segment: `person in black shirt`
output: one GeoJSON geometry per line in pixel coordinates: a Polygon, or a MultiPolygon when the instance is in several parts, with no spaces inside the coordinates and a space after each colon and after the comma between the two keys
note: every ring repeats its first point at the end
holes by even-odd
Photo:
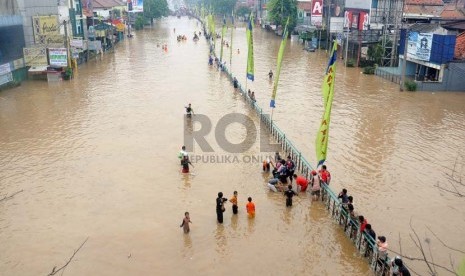
{"type": "Polygon", "coordinates": [[[409,271],[403,264],[403,263],[402,259],[395,258],[394,263],[398,268],[398,273],[395,275],[404,276],[411,276],[411,275],[409,271]]]}
{"type": "Polygon", "coordinates": [[[219,192],[216,201],[216,210],[218,223],[223,223],[223,213],[225,210],[224,203],[228,200],[225,198],[223,198],[223,193],[221,192],[219,192]]]}
{"type": "Polygon", "coordinates": [[[288,185],[288,190],[284,192],[284,194],[286,197],[286,207],[291,207],[292,205],[292,199],[294,195],[298,195],[292,190],[292,185],[288,185]]]}
{"type": "Polygon", "coordinates": [[[374,230],[372,228],[371,224],[367,224],[365,228],[365,230],[366,234],[367,234],[372,237],[375,242],[376,240],[376,234],[374,230]]]}
{"type": "Polygon", "coordinates": [[[187,107],[185,107],[187,115],[187,117],[191,117],[194,112],[190,103],[189,103],[187,107]]]}

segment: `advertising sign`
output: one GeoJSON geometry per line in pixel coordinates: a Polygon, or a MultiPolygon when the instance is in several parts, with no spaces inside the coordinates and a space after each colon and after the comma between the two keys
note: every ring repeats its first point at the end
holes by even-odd
{"type": "Polygon", "coordinates": [[[331,17],[330,20],[330,32],[333,33],[339,33],[343,32],[344,20],[344,18],[342,17],[331,17]]]}
{"type": "Polygon", "coordinates": [[[345,8],[348,9],[360,9],[370,11],[371,9],[372,1],[370,0],[346,0],[345,3],[345,8]]]}
{"type": "Polygon", "coordinates": [[[343,18],[344,16],[344,9],[345,1],[343,0],[333,0],[331,6],[331,17],[339,17],[343,18]]]}
{"type": "Polygon", "coordinates": [[[311,19],[311,25],[316,26],[321,26],[322,24],[323,3],[323,0],[314,0],[313,2],[312,0],[311,19]]]}
{"type": "Polygon", "coordinates": [[[427,61],[429,61],[430,57],[433,35],[432,33],[419,33],[417,42],[416,53],[417,59],[427,61]]]}
{"type": "Polygon", "coordinates": [[[82,6],[83,14],[88,17],[93,17],[93,5],[92,0],[82,0],[82,6]]]}
{"type": "Polygon", "coordinates": [[[409,58],[413,58],[418,60],[429,61],[430,57],[431,49],[432,44],[433,34],[429,33],[410,32],[409,35],[408,40],[407,53],[409,58]]]}
{"type": "Polygon", "coordinates": [[[59,43],[63,43],[63,39],[61,35],[61,41],[58,41],[58,37],[60,36],[59,30],[58,17],[57,15],[52,15],[48,16],[33,16],[33,26],[35,42],[36,44],[59,43]],[[48,40],[52,40],[54,42],[48,42],[48,40]]]}
{"type": "Polygon", "coordinates": [[[95,41],[88,41],[88,50],[96,51],[101,50],[102,47],[101,42],[102,41],[97,40],[95,41]]]}
{"type": "Polygon", "coordinates": [[[133,12],[143,12],[143,0],[131,0],[132,2],[133,12]]]}
{"type": "Polygon", "coordinates": [[[13,81],[13,77],[11,73],[8,73],[4,75],[0,75],[0,85],[2,85],[13,81]]]}
{"type": "Polygon", "coordinates": [[[368,30],[370,22],[370,18],[369,13],[365,12],[360,12],[359,17],[359,24],[358,29],[361,30],[368,30]]]}
{"type": "Polygon", "coordinates": [[[5,63],[7,64],[0,65],[0,75],[4,75],[9,73],[11,72],[11,68],[10,63],[5,63]]]}
{"type": "Polygon", "coordinates": [[[24,59],[25,61],[26,66],[44,66],[48,65],[46,49],[45,47],[36,47],[34,48],[23,48],[24,59]]]}
{"type": "Polygon", "coordinates": [[[80,49],[84,49],[85,47],[85,45],[84,40],[79,38],[75,38],[75,39],[70,40],[70,46],[76,48],[80,49]]]}
{"type": "Polygon", "coordinates": [[[67,49],[65,48],[49,48],[49,64],[52,65],[58,66],[62,66],[64,67],[68,65],[67,60],[67,49]]]}
{"type": "Polygon", "coordinates": [[[352,13],[353,12],[345,10],[347,11],[344,12],[344,20],[343,27],[346,28],[350,28],[352,24],[352,13]]]}

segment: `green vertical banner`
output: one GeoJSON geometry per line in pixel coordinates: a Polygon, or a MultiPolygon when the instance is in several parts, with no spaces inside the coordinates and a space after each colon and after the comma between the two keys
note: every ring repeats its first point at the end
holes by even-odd
{"type": "Polygon", "coordinates": [[[221,45],[220,58],[220,62],[222,61],[223,55],[224,39],[226,27],[226,20],[224,17],[223,22],[221,38],[221,45]]]}
{"type": "Polygon", "coordinates": [[[329,138],[329,131],[330,119],[332,104],[334,93],[334,87],[336,66],[337,56],[337,44],[336,39],[333,43],[332,49],[322,86],[322,92],[324,108],[324,113],[316,139],[315,143],[316,145],[316,155],[318,163],[317,168],[324,163],[326,159],[328,142],[329,138]]]}
{"type": "Polygon", "coordinates": [[[233,47],[233,38],[234,28],[234,24],[232,24],[231,27],[231,33],[230,46],[229,44],[230,48],[230,68],[231,66],[230,70],[232,70],[232,63],[233,47]]]}
{"type": "Polygon", "coordinates": [[[253,47],[253,16],[251,12],[246,32],[248,47],[247,71],[247,78],[253,81],[254,81],[254,68],[253,47]]]}
{"type": "Polygon", "coordinates": [[[275,102],[277,90],[279,79],[282,63],[283,56],[286,45],[287,44],[288,32],[289,17],[288,17],[283,34],[281,43],[278,54],[277,61],[277,68],[274,81],[273,89],[271,97],[270,106],[271,108],[275,108],[275,102]]]}

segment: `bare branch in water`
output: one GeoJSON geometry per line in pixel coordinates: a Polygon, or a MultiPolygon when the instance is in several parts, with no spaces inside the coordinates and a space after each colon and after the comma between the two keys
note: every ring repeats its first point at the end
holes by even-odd
{"type": "Polygon", "coordinates": [[[460,253],[465,254],[465,251],[460,250],[455,248],[453,248],[444,243],[427,225],[426,227],[434,236],[443,246],[449,249],[460,253]]]}
{"type": "Polygon", "coordinates": [[[69,259],[66,263],[65,265],[64,265],[58,269],[56,269],[56,265],[52,270],[51,273],[50,273],[46,276],[50,276],[54,275],[60,271],[65,269],[69,263],[70,263],[77,253],[83,246],[87,241],[88,240],[88,236],[81,245],[77,248],[69,259]]]}
{"type": "Polygon", "coordinates": [[[24,191],[25,190],[22,190],[18,191],[9,196],[5,196],[4,198],[0,199],[0,202],[6,200],[13,198],[14,196],[24,191]]]}

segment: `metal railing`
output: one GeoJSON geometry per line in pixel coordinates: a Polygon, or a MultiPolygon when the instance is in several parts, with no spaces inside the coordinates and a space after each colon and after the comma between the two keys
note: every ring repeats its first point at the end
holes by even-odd
{"type": "MultiPolygon", "coordinates": [[[[321,190],[322,194],[321,199],[332,218],[336,221],[343,230],[348,238],[353,242],[360,255],[365,258],[376,275],[389,275],[391,260],[387,257],[381,260],[378,256],[379,254],[376,242],[373,238],[364,232],[360,232],[360,225],[356,218],[350,217],[348,210],[343,205],[337,196],[328,185],[322,183],[321,190]]],[[[257,105],[256,101],[250,98],[245,89],[237,80],[237,88],[245,100],[256,113],[262,124],[264,124],[274,139],[281,145],[281,149],[295,161],[296,168],[296,172],[299,172],[310,180],[312,170],[314,169],[283,131],[278,127],[269,115],[264,113],[262,108],[257,105]]],[[[233,84],[234,77],[226,66],[222,66],[221,70],[226,73],[233,84]]],[[[211,54],[216,57],[214,50],[211,54]]]]}

